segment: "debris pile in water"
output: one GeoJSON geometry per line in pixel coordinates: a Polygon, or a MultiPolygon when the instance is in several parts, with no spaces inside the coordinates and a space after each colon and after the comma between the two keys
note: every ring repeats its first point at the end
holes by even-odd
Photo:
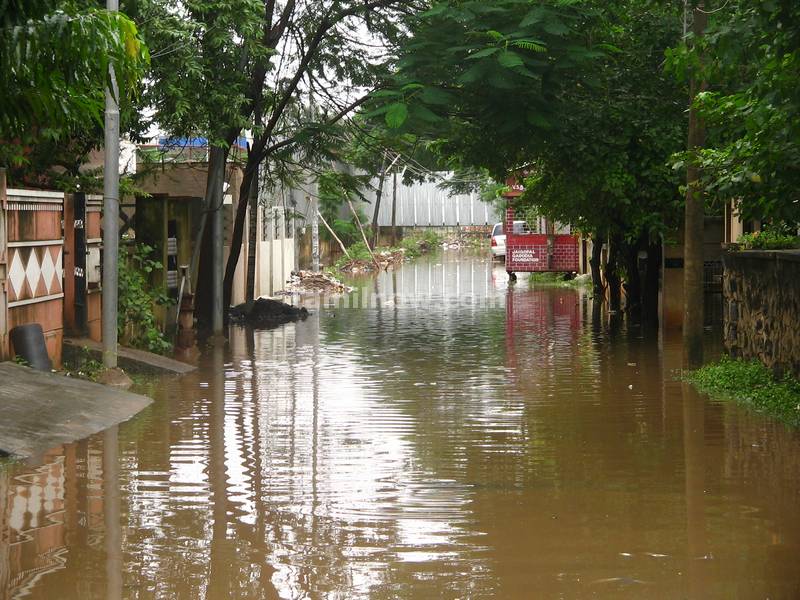
{"type": "Polygon", "coordinates": [[[463,239],[459,238],[451,238],[443,241],[442,246],[443,250],[460,250],[467,247],[467,245],[463,239]]]}
{"type": "Polygon", "coordinates": [[[449,237],[443,240],[441,246],[445,250],[461,250],[471,248],[479,248],[487,244],[483,237],[469,236],[464,236],[458,235],[449,237]]]}
{"type": "Polygon", "coordinates": [[[300,308],[272,299],[261,298],[257,300],[238,305],[230,310],[230,320],[232,324],[249,326],[257,328],[267,328],[276,327],[287,323],[305,320],[309,314],[306,308],[300,308]]]}
{"type": "Polygon", "coordinates": [[[325,273],[308,271],[298,271],[293,273],[286,285],[283,293],[288,295],[295,294],[340,294],[349,293],[352,289],[330,275],[325,273]]]}
{"type": "Polygon", "coordinates": [[[385,270],[391,267],[401,264],[405,261],[405,250],[400,249],[394,250],[386,250],[374,252],[376,261],[361,259],[354,259],[347,262],[340,268],[340,271],[354,274],[375,271],[376,269],[385,270]]]}

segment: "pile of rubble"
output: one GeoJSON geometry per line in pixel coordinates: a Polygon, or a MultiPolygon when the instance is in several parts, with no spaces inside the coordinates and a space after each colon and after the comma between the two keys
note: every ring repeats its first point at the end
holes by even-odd
{"type": "Polygon", "coordinates": [[[247,326],[257,328],[270,329],[287,323],[305,320],[309,314],[306,308],[302,307],[299,308],[273,299],[259,298],[259,299],[242,304],[232,308],[229,314],[231,323],[235,325],[247,326]]]}
{"type": "Polygon", "coordinates": [[[351,292],[352,288],[348,287],[335,278],[325,273],[308,271],[298,271],[293,273],[286,285],[283,293],[287,295],[296,294],[342,294],[351,292]]]}

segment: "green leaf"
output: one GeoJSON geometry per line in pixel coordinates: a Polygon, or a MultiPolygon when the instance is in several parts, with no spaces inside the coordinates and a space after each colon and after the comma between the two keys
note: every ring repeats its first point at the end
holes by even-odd
{"type": "Polygon", "coordinates": [[[453,95],[439,88],[433,87],[427,87],[419,94],[422,101],[431,105],[446,105],[451,104],[455,101],[453,95]]]}
{"type": "Polygon", "coordinates": [[[382,106],[374,110],[362,114],[367,119],[373,118],[382,115],[386,114],[389,109],[388,105],[382,106]]]}
{"type": "Polygon", "coordinates": [[[432,123],[441,122],[443,119],[432,111],[426,107],[422,105],[417,104],[412,106],[411,112],[412,116],[426,122],[432,123]]]}
{"type": "Polygon", "coordinates": [[[409,112],[407,104],[398,102],[393,104],[388,107],[385,117],[385,121],[388,127],[394,129],[400,128],[407,120],[409,112]]]}
{"type": "Polygon", "coordinates": [[[547,47],[543,42],[536,40],[516,40],[511,44],[516,47],[534,52],[540,53],[544,53],[547,51],[547,47]]]}
{"type": "Polygon", "coordinates": [[[622,49],[612,44],[606,43],[602,43],[594,46],[599,49],[610,53],[619,54],[623,52],[622,49]]]}
{"type": "Polygon", "coordinates": [[[562,36],[570,32],[570,30],[564,23],[558,19],[552,19],[545,22],[544,29],[546,32],[556,36],[562,36]]]}
{"type": "Polygon", "coordinates": [[[522,58],[516,53],[512,51],[504,51],[498,58],[498,62],[503,66],[507,68],[511,68],[524,66],[524,62],[522,58]]]}
{"type": "Polygon", "coordinates": [[[490,56],[500,51],[500,48],[496,47],[492,47],[490,48],[486,48],[482,50],[476,52],[467,56],[467,60],[473,60],[482,58],[490,56]]]}
{"type": "Polygon", "coordinates": [[[545,7],[539,6],[530,11],[526,16],[521,22],[519,27],[525,28],[537,23],[543,20],[548,15],[549,11],[545,7]]]}
{"type": "Polygon", "coordinates": [[[402,96],[401,92],[394,90],[382,89],[384,90],[379,90],[372,92],[371,96],[377,98],[384,98],[389,97],[393,98],[402,96]]]}

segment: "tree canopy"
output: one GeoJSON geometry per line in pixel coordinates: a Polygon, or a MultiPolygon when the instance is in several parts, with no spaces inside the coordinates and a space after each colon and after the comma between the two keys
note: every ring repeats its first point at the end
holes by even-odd
{"type": "Polygon", "coordinates": [[[370,114],[382,116],[389,127],[411,129],[436,141],[439,155],[454,166],[477,166],[489,168],[501,180],[508,170],[529,160],[531,143],[553,127],[557,120],[552,101],[557,83],[565,74],[582,67],[602,54],[602,44],[595,45],[585,31],[594,14],[576,7],[574,2],[520,2],[513,0],[501,0],[497,2],[440,2],[410,21],[411,38],[400,50],[393,86],[374,95],[379,104],[370,114]]]}
{"type": "Polygon", "coordinates": [[[681,12],[633,0],[609,6],[599,2],[442,2],[414,21],[412,41],[403,48],[394,89],[375,94],[382,105],[371,114],[384,114],[388,124],[429,135],[443,160],[462,167],[489,169],[499,181],[517,170],[528,173],[528,201],[550,216],[579,226],[588,232],[616,230],[635,238],[642,232],[660,233],[678,206],[678,178],[669,170],[669,158],[685,146],[685,87],[676,84],[663,70],[665,50],[681,42],[681,12]]]}
{"type": "Polygon", "coordinates": [[[699,95],[697,104],[709,127],[709,139],[705,149],[692,156],[682,155],[676,165],[680,167],[688,160],[695,160],[701,168],[703,187],[712,199],[721,202],[738,199],[745,217],[796,224],[800,222],[800,119],[800,5],[793,1],[761,0],[738,0],[719,6],[709,14],[709,28],[704,40],[693,47],[679,45],[669,56],[671,68],[680,79],[692,65],[702,65],[703,75],[709,83],[709,90],[699,95]]]}
{"type": "Polygon", "coordinates": [[[4,0],[0,5],[0,82],[3,92],[0,96],[0,133],[4,142],[0,148],[0,165],[23,164],[34,143],[50,139],[64,139],[73,131],[101,123],[104,104],[104,91],[109,81],[109,66],[113,66],[117,77],[130,89],[140,78],[148,61],[148,53],[132,20],[120,13],[110,13],[85,3],[55,0],[4,0]]]}

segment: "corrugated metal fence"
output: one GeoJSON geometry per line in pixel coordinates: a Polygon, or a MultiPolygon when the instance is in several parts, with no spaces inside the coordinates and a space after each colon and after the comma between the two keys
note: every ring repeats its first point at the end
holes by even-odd
{"type": "MultiPolygon", "coordinates": [[[[482,201],[477,193],[450,196],[447,191],[440,189],[434,181],[409,185],[398,185],[396,213],[396,224],[400,227],[443,227],[492,225],[503,221],[501,215],[493,206],[482,201]]],[[[378,222],[383,227],[391,225],[392,201],[393,192],[391,178],[387,178],[384,187],[378,222]]],[[[362,207],[371,222],[374,213],[376,193],[373,189],[366,194],[369,203],[363,203],[362,207]]],[[[377,187],[379,181],[375,180],[372,184],[377,187]]]]}

